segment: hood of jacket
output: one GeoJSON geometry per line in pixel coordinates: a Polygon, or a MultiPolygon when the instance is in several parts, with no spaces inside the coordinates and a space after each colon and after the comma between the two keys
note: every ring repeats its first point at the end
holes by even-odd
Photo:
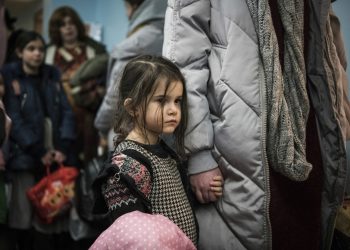
{"type": "Polygon", "coordinates": [[[159,20],[164,19],[167,5],[167,1],[163,0],[145,0],[135,11],[132,16],[130,20],[128,29],[128,33],[132,32],[136,27],[147,22],[155,20],[159,20]]]}

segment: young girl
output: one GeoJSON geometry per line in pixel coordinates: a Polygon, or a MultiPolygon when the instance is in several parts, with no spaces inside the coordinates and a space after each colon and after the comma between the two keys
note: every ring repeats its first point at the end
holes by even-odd
{"type": "MultiPolygon", "coordinates": [[[[44,173],[44,166],[56,162],[60,164],[70,160],[69,149],[75,138],[73,113],[69,105],[65,94],[60,83],[60,73],[55,67],[44,64],[45,46],[44,40],[38,33],[30,31],[23,31],[15,42],[16,52],[21,61],[4,65],[0,72],[0,78],[5,86],[4,104],[7,112],[12,121],[12,126],[9,139],[10,151],[9,159],[6,165],[6,171],[11,178],[12,188],[12,195],[10,199],[10,208],[8,216],[9,227],[15,229],[18,250],[31,248],[33,238],[30,233],[33,223],[36,230],[35,236],[45,239],[50,239],[54,233],[58,235],[67,229],[67,219],[63,219],[56,223],[48,225],[41,224],[37,219],[33,220],[33,211],[25,192],[36,183],[35,174],[44,173]],[[51,140],[45,140],[49,132],[45,133],[45,121],[51,121],[51,140]]],[[[53,249],[50,244],[41,246],[35,245],[34,249],[53,249]]],[[[37,241],[32,244],[43,244],[37,241]]]]}
{"type": "MultiPolygon", "coordinates": [[[[196,244],[197,234],[195,217],[187,193],[188,189],[186,172],[181,163],[179,156],[183,159],[185,155],[184,148],[184,136],[187,120],[187,102],[184,78],[179,70],[173,63],[162,57],[148,56],[141,56],[132,60],[126,65],[120,82],[119,91],[118,108],[115,131],[118,135],[118,141],[110,162],[105,167],[95,181],[94,186],[97,191],[97,197],[94,210],[97,213],[108,213],[112,222],[122,214],[132,211],[137,210],[154,214],[161,214],[170,219],[196,244]],[[173,134],[175,138],[176,155],[159,137],[164,134],[173,134]]],[[[211,189],[220,197],[222,183],[220,178],[214,178],[211,189]]]]}

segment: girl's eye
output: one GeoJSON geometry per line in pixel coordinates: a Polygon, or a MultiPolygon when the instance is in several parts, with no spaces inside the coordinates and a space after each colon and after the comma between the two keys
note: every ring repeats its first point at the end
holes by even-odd
{"type": "Polygon", "coordinates": [[[30,46],[26,48],[28,51],[32,52],[36,50],[37,50],[42,53],[46,52],[44,51],[46,50],[42,47],[36,48],[38,47],[32,46],[30,46]]]}
{"type": "Polygon", "coordinates": [[[156,102],[160,103],[164,103],[164,98],[158,98],[157,97],[156,102]]]}
{"type": "Polygon", "coordinates": [[[26,49],[29,51],[34,51],[35,49],[35,47],[33,46],[28,46],[26,49]]]}
{"type": "Polygon", "coordinates": [[[68,26],[69,25],[74,25],[73,21],[69,19],[70,20],[65,20],[60,23],[60,27],[68,26]]]}
{"type": "Polygon", "coordinates": [[[175,103],[180,105],[182,103],[182,99],[178,98],[180,99],[176,99],[175,102],[175,103]]]}

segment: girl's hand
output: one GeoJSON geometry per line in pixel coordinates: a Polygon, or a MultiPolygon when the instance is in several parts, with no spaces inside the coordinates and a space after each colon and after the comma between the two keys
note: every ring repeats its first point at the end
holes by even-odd
{"type": "Polygon", "coordinates": [[[45,166],[51,165],[53,162],[53,158],[52,151],[47,151],[46,153],[41,159],[42,164],[45,166]]]}
{"type": "Polygon", "coordinates": [[[213,192],[216,197],[218,197],[222,196],[223,192],[222,194],[223,179],[222,176],[214,176],[211,182],[210,183],[210,191],[213,192]]]}
{"type": "Polygon", "coordinates": [[[66,155],[61,152],[62,151],[54,150],[53,152],[53,156],[54,156],[53,160],[59,164],[63,164],[63,163],[66,159],[66,155]]]}

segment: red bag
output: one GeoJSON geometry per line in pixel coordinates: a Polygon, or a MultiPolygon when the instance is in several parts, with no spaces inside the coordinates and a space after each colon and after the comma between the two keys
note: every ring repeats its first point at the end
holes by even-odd
{"type": "Polygon", "coordinates": [[[42,221],[44,223],[48,224],[53,222],[55,218],[59,217],[69,211],[71,207],[74,194],[75,179],[77,178],[79,171],[75,168],[61,165],[55,172],[50,173],[50,167],[46,165],[47,176],[43,177],[38,183],[27,191],[27,195],[30,201],[34,208],[35,212],[42,221]]]}

